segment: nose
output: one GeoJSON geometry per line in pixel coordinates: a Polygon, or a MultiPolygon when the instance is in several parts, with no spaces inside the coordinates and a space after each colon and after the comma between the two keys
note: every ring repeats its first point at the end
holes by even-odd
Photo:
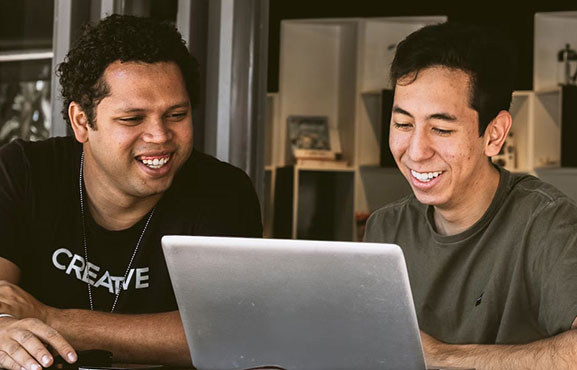
{"type": "Polygon", "coordinates": [[[145,131],[143,135],[144,141],[151,143],[164,143],[172,139],[172,132],[169,126],[169,123],[162,118],[151,118],[145,126],[145,131]]]}
{"type": "Polygon", "coordinates": [[[429,136],[425,130],[421,129],[415,129],[409,139],[407,151],[410,160],[414,162],[418,162],[426,160],[431,158],[434,154],[434,150],[429,136]]]}

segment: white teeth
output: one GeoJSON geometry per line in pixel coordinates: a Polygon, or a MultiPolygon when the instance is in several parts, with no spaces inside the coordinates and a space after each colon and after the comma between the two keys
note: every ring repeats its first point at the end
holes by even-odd
{"type": "Polygon", "coordinates": [[[149,167],[155,169],[161,168],[162,167],[169,161],[170,157],[165,157],[167,158],[156,158],[152,160],[149,159],[141,160],[143,164],[144,164],[149,167]]]}
{"type": "Polygon", "coordinates": [[[435,172],[421,173],[411,170],[411,174],[420,181],[423,182],[428,182],[437,177],[443,172],[441,171],[435,172]]]}

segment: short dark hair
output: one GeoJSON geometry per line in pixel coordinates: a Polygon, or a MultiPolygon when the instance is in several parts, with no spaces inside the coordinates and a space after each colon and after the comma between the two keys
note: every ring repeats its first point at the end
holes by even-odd
{"type": "Polygon", "coordinates": [[[509,110],[511,101],[513,89],[513,60],[509,45],[504,40],[504,35],[498,35],[497,30],[451,22],[427,26],[411,34],[398,44],[395,56],[391,66],[391,81],[395,87],[401,78],[412,78],[411,83],[417,78],[419,71],[431,67],[440,66],[464,71],[470,76],[471,86],[470,106],[479,113],[479,135],[483,136],[488,125],[497,115],[502,110],[509,110]]]}
{"type": "Polygon", "coordinates": [[[86,24],[82,34],[74,44],[64,61],[58,67],[57,75],[59,75],[63,100],[62,116],[70,124],[68,109],[71,102],[77,102],[81,107],[87,116],[89,125],[95,129],[95,108],[103,98],[110,94],[109,88],[102,78],[105,70],[114,61],[154,63],[159,62],[174,62],[180,68],[187,90],[192,108],[198,104],[199,98],[199,66],[197,60],[190,54],[181,35],[173,25],[150,18],[113,14],[102,20],[95,25],[86,24]]]}

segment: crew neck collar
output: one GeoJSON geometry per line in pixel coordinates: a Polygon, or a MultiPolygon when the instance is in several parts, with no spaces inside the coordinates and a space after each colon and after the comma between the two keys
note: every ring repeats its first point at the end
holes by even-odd
{"type": "Polygon", "coordinates": [[[507,187],[509,182],[510,174],[508,171],[499,166],[494,166],[499,172],[499,183],[494,196],[488,208],[480,219],[467,229],[460,233],[451,235],[443,235],[437,232],[436,230],[434,218],[434,206],[426,206],[426,214],[428,226],[433,237],[438,243],[445,244],[451,244],[461,242],[471,237],[482,229],[491,221],[502,204],[503,201],[507,194],[507,187]]]}

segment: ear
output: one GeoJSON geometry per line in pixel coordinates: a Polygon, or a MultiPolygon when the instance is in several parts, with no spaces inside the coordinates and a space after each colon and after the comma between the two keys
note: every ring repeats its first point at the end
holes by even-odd
{"type": "Polygon", "coordinates": [[[75,102],[71,102],[68,108],[68,113],[71,124],[76,140],[81,143],[84,143],[88,141],[88,131],[90,128],[88,123],[88,119],[86,115],[79,104],[75,102]]]}
{"type": "Polygon", "coordinates": [[[512,115],[507,111],[500,111],[494,119],[490,122],[485,131],[484,139],[485,141],[485,154],[490,157],[498,155],[509,133],[512,123],[512,115]]]}

